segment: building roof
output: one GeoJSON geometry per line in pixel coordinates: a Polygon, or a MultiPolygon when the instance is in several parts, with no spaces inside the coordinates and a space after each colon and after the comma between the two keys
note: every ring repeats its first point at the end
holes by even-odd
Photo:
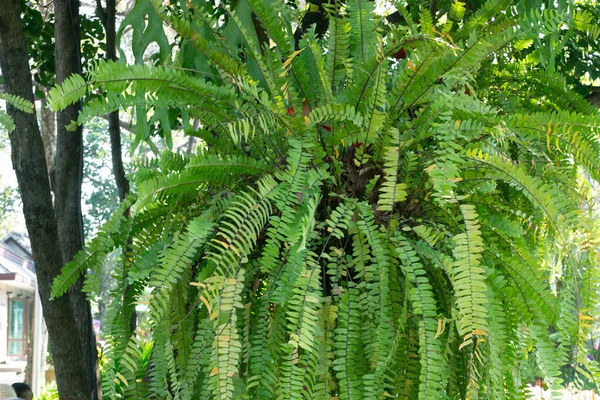
{"type": "Polygon", "coordinates": [[[19,234],[14,233],[10,233],[1,241],[8,246],[11,250],[19,255],[32,261],[32,253],[30,245],[29,240],[26,236],[19,234]]]}
{"type": "Polygon", "coordinates": [[[36,289],[36,278],[34,265],[28,242],[24,237],[11,234],[0,241],[0,281],[8,285],[26,289],[36,289]]]}

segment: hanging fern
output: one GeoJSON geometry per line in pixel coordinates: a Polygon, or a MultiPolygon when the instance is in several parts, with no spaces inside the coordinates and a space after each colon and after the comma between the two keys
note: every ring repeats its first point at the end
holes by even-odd
{"type": "MultiPolygon", "coordinates": [[[[584,350],[600,282],[594,270],[597,233],[593,223],[594,199],[589,189],[599,177],[598,113],[554,75],[517,61],[522,42],[531,42],[558,29],[567,17],[553,10],[519,12],[522,3],[492,0],[475,9],[456,1],[433,16],[423,3],[398,8],[405,21],[399,25],[373,13],[374,3],[360,0],[310,5],[306,12],[285,2],[239,1],[233,6],[194,1],[178,4],[152,0],[137,3],[134,13],[151,18],[154,39],[163,44],[164,31],[155,25],[158,15],[181,39],[179,55],[159,66],[97,63],[86,78],[72,77],[51,92],[50,103],[59,109],[90,94],[76,124],[119,107],[136,111],[136,144],[160,132],[168,149],[151,160],[137,161],[133,178],[138,195],[128,200],[56,280],[53,294],[58,297],[83,273],[90,295],[97,291],[97,277],[106,253],[120,246],[125,252],[113,276],[118,284],[109,307],[102,383],[105,397],[136,399],[442,399],[524,399],[530,374],[542,376],[552,390],[569,380],[580,386],[597,384],[599,369],[584,350]],[[199,138],[198,153],[183,156],[171,151],[169,132],[177,127],[199,138]],[[302,16],[320,15],[330,28],[305,26],[297,38],[293,22],[302,16]],[[135,304],[147,305],[134,330],[129,325],[135,304]]],[[[128,18],[136,33],[143,28],[128,18]]]]}

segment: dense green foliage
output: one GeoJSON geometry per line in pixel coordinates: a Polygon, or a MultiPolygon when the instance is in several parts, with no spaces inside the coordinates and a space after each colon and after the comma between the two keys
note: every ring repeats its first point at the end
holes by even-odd
{"type": "Polygon", "coordinates": [[[492,0],[474,12],[455,1],[445,20],[433,21],[428,9],[401,11],[405,22],[395,26],[373,14],[373,3],[356,0],[328,5],[329,30],[322,38],[309,31],[296,44],[293,26],[303,12],[277,1],[247,0],[215,13],[212,5],[191,1],[167,8],[157,0],[137,2],[135,12],[148,18],[148,29],[155,30],[158,15],[182,37],[178,58],[166,52],[151,66],[101,62],[89,73],[88,82],[77,76],[52,91],[50,102],[58,108],[102,89],[87,102],[79,121],[122,107],[136,109],[137,144],[157,131],[168,140],[173,123],[202,140],[198,153],[188,156],[166,151],[157,158],[138,162],[134,175],[137,189],[54,283],[54,296],[62,295],[81,273],[86,273],[85,291],[95,295],[104,258],[117,247],[125,252],[113,275],[118,283],[110,309],[102,382],[106,398],[209,399],[380,399],[388,397],[429,399],[524,398],[523,368],[531,366],[555,390],[569,377],[594,386],[600,370],[584,350],[598,291],[594,249],[597,243],[591,186],[598,178],[600,116],[581,98],[570,91],[561,77],[513,60],[520,44],[555,32],[569,16],[556,10],[537,11],[519,3],[492,0]],[[146,305],[147,311],[131,326],[135,305],[146,305]]]}
{"type": "MultiPolygon", "coordinates": [[[[28,49],[32,70],[32,74],[35,84],[34,91],[37,97],[44,98],[44,93],[40,88],[49,88],[55,84],[55,64],[54,17],[53,8],[45,2],[38,0],[22,0],[21,5],[23,29],[26,36],[28,49]]],[[[83,13],[78,19],[81,44],[80,50],[82,69],[85,71],[90,63],[101,56],[105,46],[103,42],[104,38],[104,31],[98,19],[83,13]]]]}

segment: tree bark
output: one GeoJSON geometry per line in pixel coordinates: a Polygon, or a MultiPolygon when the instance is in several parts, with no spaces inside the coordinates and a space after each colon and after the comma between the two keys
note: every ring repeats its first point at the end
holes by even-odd
{"type": "MultiPolygon", "coordinates": [[[[31,324],[27,331],[27,338],[26,361],[26,365],[24,371],[24,382],[33,382],[33,362],[34,356],[33,358],[34,351],[33,347],[34,341],[33,324],[31,324]]],[[[31,309],[33,310],[33,306],[31,309]]]]}
{"type": "Polygon", "coordinates": [[[593,93],[587,97],[586,98],[590,103],[596,107],[600,108],[600,92],[598,93],[593,93]]]}
{"type": "Polygon", "coordinates": [[[118,191],[120,201],[123,201],[130,190],[129,182],[125,175],[122,159],[122,151],[121,136],[119,116],[119,112],[116,111],[109,114],[109,129],[111,145],[111,154],[112,158],[113,172],[118,191]]]}
{"type": "MultiPolygon", "coordinates": [[[[90,391],[90,383],[82,356],[78,331],[68,295],[50,302],[52,281],[59,274],[63,263],[57,225],[53,207],[43,144],[35,114],[27,114],[8,105],[8,112],[14,120],[16,128],[10,135],[12,161],[20,189],[25,219],[37,272],[38,287],[49,334],[49,341],[54,360],[60,399],[73,399],[89,398],[90,391]]],[[[0,9],[0,63],[6,92],[25,98],[33,103],[32,81],[29,66],[26,42],[20,19],[20,0],[6,0],[0,9]]]]}
{"type": "MultiPolygon", "coordinates": [[[[47,166],[50,179],[51,187],[53,190],[54,172],[54,166],[56,151],[56,125],[55,114],[47,105],[47,98],[41,99],[41,132],[45,153],[47,166]]],[[[47,94],[48,94],[48,90],[44,88],[40,88],[47,94]]]]}
{"type": "MultiPolygon", "coordinates": [[[[129,182],[125,175],[122,159],[122,149],[120,125],[119,114],[118,110],[109,114],[109,127],[113,172],[118,190],[120,202],[124,200],[130,189],[129,182]]],[[[115,0],[106,0],[105,21],[107,60],[117,61],[116,40],[116,5],[115,0]]]]}
{"type": "MultiPolygon", "coordinates": [[[[81,211],[81,187],[83,175],[83,150],[81,126],[73,132],[67,131],[67,125],[72,121],[77,119],[80,108],[80,103],[69,107],[57,113],[57,146],[55,166],[55,209],[63,263],[71,261],[76,253],[82,249],[84,243],[83,232],[83,221],[81,211]]],[[[68,77],[81,71],[79,45],[79,0],[58,0],[54,2],[55,12],[55,41],[56,80],[59,85],[68,77]]],[[[97,399],[96,352],[96,346],[90,307],[85,295],[81,290],[83,285],[83,277],[69,290],[69,297],[78,330],[81,357],[84,363],[89,391],[86,398],[97,399]]]]}

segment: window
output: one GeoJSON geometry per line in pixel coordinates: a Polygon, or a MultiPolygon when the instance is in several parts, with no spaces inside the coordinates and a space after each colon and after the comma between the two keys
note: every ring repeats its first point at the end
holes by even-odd
{"type": "Polygon", "coordinates": [[[8,356],[16,357],[25,358],[26,344],[26,334],[27,330],[26,321],[26,305],[24,299],[10,299],[9,302],[8,335],[8,356]]]}

